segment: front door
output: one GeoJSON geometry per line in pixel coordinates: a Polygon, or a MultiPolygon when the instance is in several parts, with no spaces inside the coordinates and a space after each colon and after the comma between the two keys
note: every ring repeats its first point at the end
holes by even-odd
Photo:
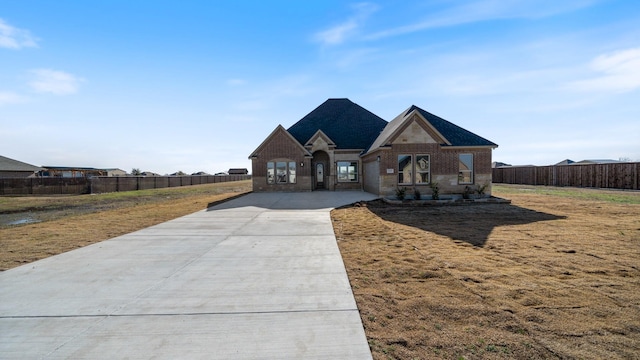
{"type": "Polygon", "coordinates": [[[324,181],[324,164],[322,163],[317,163],[316,166],[316,189],[323,189],[325,188],[324,181]]]}

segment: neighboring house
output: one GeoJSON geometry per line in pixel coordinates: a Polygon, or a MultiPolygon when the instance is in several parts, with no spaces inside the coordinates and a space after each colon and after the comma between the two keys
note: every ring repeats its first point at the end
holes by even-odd
{"type": "Polygon", "coordinates": [[[583,160],[578,162],[572,163],[576,165],[591,164],[605,164],[616,163],[620,163],[621,161],[610,159],[586,159],[588,160],[583,160]]]}
{"type": "Polygon", "coordinates": [[[0,177],[7,178],[23,178],[32,177],[36,176],[36,173],[44,169],[43,168],[2,156],[0,156],[0,177]]]}
{"type": "Polygon", "coordinates": [[[127,176],[127,175],[126,171],[117,168],[113,168],[111,169],[104,169],[107,173],[106,177],[107,176],[111,177],[118,176],[127,176]]]}
{"type": "Polygon", "coordinates": [[[99,169],[87,167],[71,167],[49,166],[43,166],[44,170],[42,170],[37,174],[42,177],[52,177],[73,178],[77,178],[97,176],[107,176],[107,170],[103,169],[99,169]]]}
{"type": "Polygon", "coordinates": [[[248,169],[244,168],[232,168],[228,170],[228,175],[247,175],[248,173],[248,169]]]}
{"type": "MultiPolygon", "coordinates": [[[[251,153],[253,186],[253,191],[291,191],[340,190],[344,189],[361,190],[380,195],[392,195],[399,187],[416,188],[425,195],[430,193],[429,183],[437,183],[441,194],[463,194],[466,187],[491,185],[491,154],[496,144],[417,107],[413,106],[399,114],[394,120],[388,122],[347,99],[329,99],[288,129],[280,125],[251,153]]],[[[490,194],[490,186],[486,191],[490,194]]]]}
{"type": "Polygon", "coordinates": [[[513,165],[507,163],[494,161],[492,164],[492,168],[505,167],[510,167],[513,165]]]}
{"type": "Polygon", "coordinates": [[[148,171],[147,171],[140,173],[140,176],[147,177],[153,177],[162,176],[160,174],[148,171]]]}
{"type": "Polygon", "coordinates": [[[566,159],[562,161],[555,164],[554,164],[555,166],[562,165],[569,165],[575,163],[573,160],[569,159],[566,159]]]}

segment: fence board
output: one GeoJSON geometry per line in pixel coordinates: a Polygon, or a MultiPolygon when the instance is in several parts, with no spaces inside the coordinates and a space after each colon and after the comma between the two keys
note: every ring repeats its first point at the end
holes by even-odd
{"type": "Polygon", "coordinates": [[[30,178],[0,178],[0,195],[56,195],[65,194],[70,195],[77,194],[131,191],[149,189],[197,185],[202,184],[235,181],[251,179],[251,175],[210,176],[204,175],[202,176],[176,176],[142,177],[133,176],[119,177],[106,177],[102,176],[87,178],[64,178],[52,177],[30,178]]]}
{"type": "Polygon", "coordinates": [[[506,167],[493,168],[493,183],[559,186],[623,189],[639,190],[639,178],[640,162],[628,163],[588,164],[571,165],[506,167]]]}

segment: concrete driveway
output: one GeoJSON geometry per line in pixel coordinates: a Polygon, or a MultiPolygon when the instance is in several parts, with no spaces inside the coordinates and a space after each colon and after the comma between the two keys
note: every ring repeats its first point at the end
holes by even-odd
{"type": "Polygon", "coordinates": [[[332,208],[362,200],[370,200],[376,196],[363,192],[314,192],[310,193],[254,193],[208,209],[132,233],[0,273],[0,359],[112,359],[116,358],[263,359],[370,359],[371,355],[332,228],[329,213],[332,208]]]}

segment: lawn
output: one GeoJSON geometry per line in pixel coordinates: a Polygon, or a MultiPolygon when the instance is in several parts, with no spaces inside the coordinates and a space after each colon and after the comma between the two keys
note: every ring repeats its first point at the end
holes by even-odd
{"type": "Polygon", "coordinates": [[[0,267],[0,271],[4,270],[131,232],[204,209],[211,203],[222,200],[251,191],[251,180],[220,183],[182,187],[89,195],[58,196],[0,197],[0,267]]]}
{"type": "MultiPolygon", "coordinates": [[[[334,229],[374,358],[379,359],[566,359],[635,359],[640,353],[640,192],[496,185],[494,195],[511,199],[511,204],[409,207],[391,206],[381,201],[362,203],[334,210],[332,214],[334,229]]],[[[110,194],[48,197],[0,197],[0,269],[4,270],[143,228],[206,208],[208,204],[251,191],[251,181],[110,194]]]]}
{"type": "Polygon", "coordinates": [[[333,210],[332,215],[335,231],[360,312],[367,337],[375,359],[534,359],[538,358],[625,359],[639,358],[640,350],[640,193],[602,190],[494,185],[494,195],[511,199],[513,204],[413,207],[391,206],[379,200],[333,210]]]}

